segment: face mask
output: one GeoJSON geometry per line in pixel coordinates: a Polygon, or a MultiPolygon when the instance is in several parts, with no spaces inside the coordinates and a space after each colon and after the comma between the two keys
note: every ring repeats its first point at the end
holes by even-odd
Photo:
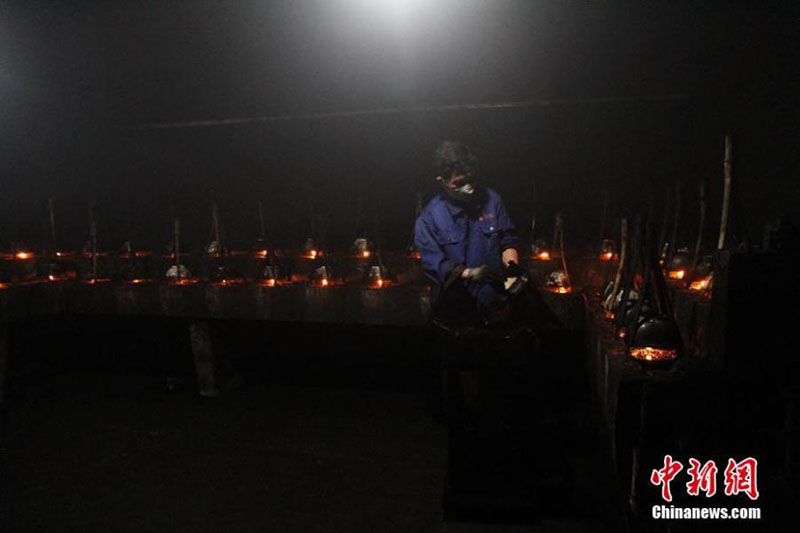
{"type": "Polygon", "coordinates": [[[445,187],[445,191],[448,196],[452,199],[460,203],[469,203],[471,200],[475,191],[475,187],[472,183],[468,183],[459,187],[452,189],[445,187]]]}

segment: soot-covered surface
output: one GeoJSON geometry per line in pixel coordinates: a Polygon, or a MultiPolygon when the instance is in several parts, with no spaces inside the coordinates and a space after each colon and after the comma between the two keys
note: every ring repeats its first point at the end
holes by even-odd
{"type": "Polygon", "coordinates": [[[618,530],[620,516],[609,453],[604,444],[579,358],[564,354],[552,387],[563,395],[556,422],[543,437],[559,440],[559,460],[568,465],[572,485],[562,506],[541,509],[541,520],[531,525],[510,525],[499,515],[495,524],[445,523],[441,507],[448,439],[439,396],[441,374],[430,334],[424,331],[311,327],[302,325],[214,324],[216,349],[227,354],[245,377],[246,385],[217,399],[200,399],[196,394],[184,324],[177,322],[108,320],[26,323],[15,329],[9,391],[2,415],[2,512],[5,531],[519,531],[598,531],[602,526],[618,530]],[[165,376],[177,376],[175,390],[167,392],[165,376]]]}

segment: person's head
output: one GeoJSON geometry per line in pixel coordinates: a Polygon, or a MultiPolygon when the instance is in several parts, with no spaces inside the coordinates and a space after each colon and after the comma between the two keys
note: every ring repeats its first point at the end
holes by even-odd
{"type": "Polygon", "coordinates": [[[444,192],[451,198],[462,203],[467,203],[472,199],[475,189],[475,180],[477,176],[478,159],[468,147],[457,141],[443,141],[436,150],[434,154],[434,167],[437,173],[436,179],[442,187],[444,192]]]}

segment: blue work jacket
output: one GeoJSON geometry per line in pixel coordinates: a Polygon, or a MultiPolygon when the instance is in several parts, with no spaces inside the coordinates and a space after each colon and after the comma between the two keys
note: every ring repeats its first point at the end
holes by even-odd
{"type": "MultiPolygon", "coordinates": [[[[515,248],[519,242],[516,230],[507,213],[499,194],[492,189],[481,187],[475,192],[476,197],[468,207],[458,205],[442,194],[437,195],[425,207],[416,221],[415,230],[415,244],[420,253],[424,273],[433,283],[432,295],[435,300],[441,292],[460,280],[460,274],[464,268],[486,265],[502,267],[501,254],[506,248],[515,248]]],[[[477,297],[482,288],[468,283],[468,290],[477,297]]]]}

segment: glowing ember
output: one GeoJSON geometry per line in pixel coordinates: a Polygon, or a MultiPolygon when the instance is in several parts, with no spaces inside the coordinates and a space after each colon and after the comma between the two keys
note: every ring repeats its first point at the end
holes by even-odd
{"type": "Polygon", "coordinates": [[[149,256],[153,254],[154,253],[150,251],[146,251],[140,250],[134,252],[135,257],[145,257],[149,256]]]}
{"type": "Polygon", "coordinates": [[[328,287],[329,283],[328,279],[326,278],[324,278],[320,280],[320,286],[323,287],[328,287]]]}
{"type": "Polygon", "coordinates": [[[391,284],[389,280],[385,280],[382,278],[378,278],[374,280],[370,286],[370,288],[377,289],[379,289],[387,287],[391,284]]]}
{"type": "Polygon", "coordinates": [[[668,277],[671,279],[681,280],[684,278],[685,274],[685,270],[681,269],[682,270],[674,270],[668,271],[668,277]]]}
{"type": "Polygon", "coordinates": [[[421,255],[419,251],[418,250],[414,250],[408,255],[412,258],[417,259],[421,259],[421,255]]]}
{"type": "Polygon", "coordinates": [[[603,260],[611,260],[613,257],[613,252],[609,251],[601,254],[600,257],[603,260]]]}
{"type": "Polygon", "coordinates": [[[90,278],[92,279],[85,280],[84,283],[91,285],[112,281],[108,278],[90,278]]]}
{"type": "Polygon", "coordinates": [[[549,286],[551,287],[546,287],[546,290],[558,294],[566,294],[571,293],[572,289],[571,287],[565,287],[549,286]]]}
{"type": "Polygon", "coordinates": [[[267,250],[259,250],[254,253],[255,258],[264,259],[266,258],[268,253],[267,250]]]}
{"type": "Polygon", "coordinates": [[[218,286],[227,286],[240,284],[244,283],[245,280],[241,278],[225,278],[215,282],[211,285],[218,286]]]}
{"type": "Polygon", "coordinates": [[[276,280],[273,278],[269,279],[264,280],[263,285],[269,287],[275,287],[276,285],[276,280]]]}
{"type": "Polygon", "coordinates": [[[34,254],[31,252],[24,251],[20,251],[16,253],[15,257],[20,260],[25,260],[30,259],[34,257],[34,254]]]}
{"type": "Polygon", "coordinates": [[[677,358],[678,354],[677,350],[672,348],[637,347],[630,347],[629,354],[636,359],[646,361],[656,361],[673,360],[677,358]]]}
{"type": "Polygon", "coordinates": [[[0,283],[0,289],[4,289],[8,287],[8,284],[4,283],[0,283]]]}
{"type": "Polygon", "coordinates": [[[315,259],[322,256],[322,252],[314,249],[313,249],[304,253],[302,257],[309,259],[315,259]]]}
{"type": "Polygon", "coordinates": [[[152,282],[152,279],[136,278],[129,281],[130,284],[140,284],[145,283],[152,282]]]}
{"type": "Polygon", "coordinates": [[[65,257],[69,255],[69,253],[67,252],[55,252],[56,257],[65,257]]]}
{"type": "Polygon", "coordinates": [[[623,339],[626,337],[626,332],[624,329],[620,329],[617,334],[618,338],[623,339]]]}
{"type": "Polygon", "coordinates": [[[55,281],[56,279],[56,277],[52,274],[48,276],[48,279],[51,281],[55,281]]]}
{"type": "Polygon", "coordinates": [[[550,259],[550,253],[547,251],[542,251],[532,257],[535,259],[545,261],[550,259]]]}
{"type": "Polygon", "coordinates": [[[360,255],[360,257],[365,258],[369,258],[371,254],[372,253],[368,250],[363,250],[360,255]]]}
{"type": "Polygon", "coordinates": [[[170,277],[168,279],[169,283],[180,285],[189,285],[193,284],[198,283],[199,279],[197,278],[186,278],[188,277],[178,278],[170,277]]]}
{"type": "Polygon", "coordinates": [[[711,279],[708,276],[691,282],[690,286],[690,290],[700,291],[707,290],[709,287],[711,279]]]}

